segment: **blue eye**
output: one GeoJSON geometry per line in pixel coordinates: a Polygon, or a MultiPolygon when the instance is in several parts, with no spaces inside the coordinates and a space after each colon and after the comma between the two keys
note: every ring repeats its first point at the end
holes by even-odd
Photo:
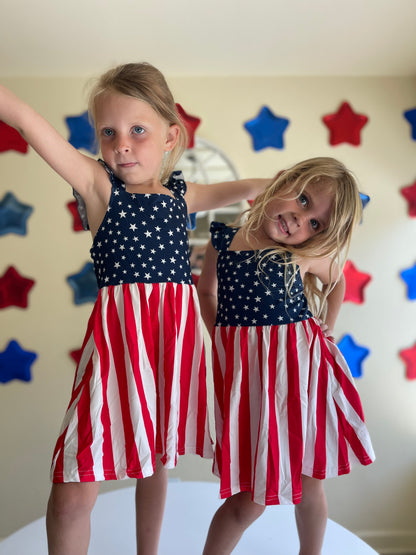
{"type": "Polygon", "coordinates": [[[113,130],[109,128],[106,128],[102,130],[102,134],[107,137],[113,136],[114,132],[113,130]]]}
{"type": "Polygon", "coordinates": [[[305,194],[300,194],[298,198],[299,201],[302,206],[306,207],[308,204],[308,199],[305,194]]]}
{"type": "Polygon", "coordinates": [[[140,126],[134,126],[133,131],[136,134],[142,134],[144,131],[144,129],[140,126]]]}
{"type": "Polygon", "coordinates": [[[315,219],[311,219],[310,222],[310,224],[312,228],[314,231],[318,230],[320,226],[319,222],[315,219]]]}

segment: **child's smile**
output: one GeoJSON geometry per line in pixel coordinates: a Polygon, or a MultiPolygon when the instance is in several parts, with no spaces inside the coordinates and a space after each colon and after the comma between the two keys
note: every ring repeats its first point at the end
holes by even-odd
{"type": "Polygon", "coordinates": [[[333,201],[333,196],[329,194],[326,187],[319,187],[314,186],[306,189],[295,199],[291,198],[287,199],[275,198],[270,201],[265,210],[265,216],[262,225],[258,232],[260,237],[263,241],[274,242],[290,245],[298,245],[303,243],[326,228],[329,222],[333,201]]]}

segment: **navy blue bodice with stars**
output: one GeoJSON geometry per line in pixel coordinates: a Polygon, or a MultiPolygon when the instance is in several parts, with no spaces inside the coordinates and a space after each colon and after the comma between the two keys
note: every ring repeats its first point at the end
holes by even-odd
{"type": "Polygon", "coordinates": [[[183,196],[186,191],[186,185],[181,172],[173,172],[166,186],[173,194],[174,198],[167,194],[132,194],[127,192],[123,183],[105,166],[109,174],[112,186],[111,196],[107,212],[94,239],[91,251],[97,282],[99,287],[129,283],[158,283],[171,282],[185,284],[192,284],[187,229],[187,207],[183,196]]]}
{"type": "MultiPolygon", "coordinates": [[[[240,251],[227,250],[239,228],[231,228],[219,222],[213,222],[210,229],[212,243],[215,249],[219,251],[217,263],[218,285],[218,301],[216,326],[252,326],[279,325],[302,321],[312,317],[303,290],[303,285],[298,268],[289,294],[285,282],[293,277],[293,270],[291,265],[285,267],[281,258],[277,255],[271,254],[263,259],[259,266],[259,251],[248,250],[240,251]]],[[[262,256],[266,251],[261,251],[262,256]]]]}

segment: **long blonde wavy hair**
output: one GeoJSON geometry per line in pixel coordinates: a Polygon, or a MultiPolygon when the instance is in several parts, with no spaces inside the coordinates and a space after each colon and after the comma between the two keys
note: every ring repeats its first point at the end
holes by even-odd
{"type": "Polygon", "coordinates": [[[330,279],[332,287],[322,287],[314,275],[307,273],[303,280],[305,294],[312,313],[318,317],[324,317],[326,312],[326,299],[338,279],[332,280],[334,269],[338,267],[338,276],[340,276],[347,257],[353,230],[362,218],[362,204],[356,180],[350,171],[338,160],[328,157],[318,157],[303,161],[284,171],[278,173],[266,190],[256,198],[251,208],[243,214],[238,225],[242,225],[242,232],[250,245],[250,236],[260,228],[264,219],[268,217],[266,210],[270,201],[277,199],[297,199],[306,188],[310,189],[314,187],[324,188],[334,198],[327,227],[306,241],[298,245],[277,244],[272,250],[268,250],[260,257],[259,265],[265,256],[269,257],[274,254],[279,255],[287,266],[291,266],[296,270],[296,261],[300,258],[319,258],[330,257],[332,260],[330,268],[330,279]]]}
{"type": "Polygon", "coordinates": [[[188,140],[186,129],[178,114],[173,96],[162,73],[149,63],[142,62],[140,63],[130,63],[117,66],[104,73],[94,84],[90,92],[88,110],[91,119],[95,126],[96,114],[96,102],[98,97],[106,93],[117,93],[139,99],[149,104],[156,112],[162,118],[170,125],[176,124],[180,130],[178,140],[174,148],[169,152],[164,161],[160,178],[162,183],[166,182],[186,148],[188,140]]]}

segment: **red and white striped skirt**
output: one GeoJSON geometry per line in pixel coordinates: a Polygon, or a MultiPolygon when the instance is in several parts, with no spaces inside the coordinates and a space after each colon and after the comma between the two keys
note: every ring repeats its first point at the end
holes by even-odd
{"type": "Polygon", "coordinates": [[[375,458],[369,434],[365,424],[360,399],[347,364],[337,346],[324,337],[317,321],[311,320],[280,326],[248,327],[215,327],[213,331],[213,363],[215,398],[216,445],[213,472],[220,477],[220,497],[225,498],[239,492],[251,492],[253,501],[262,505],[299,503],[301,499],[301,474],[321,479],[346,474],[354,463],[370,464],[375,458]]]}
{"type": "Polygon", "coordinates": [[[161,461],[169,469],[176,465],[178,455],[191,453],[209,458],[213,456],[208,424],[206,389],[206,376],[201,319],[195,286],[170,283],[156,284],[127,284],[101,288],[89,321],[81,357],[76,372],[71,398],[53,455],[51,478],[54,483],[94,481],[147,477],[155,472],[155,454],[161,454],[161,461]]]}

